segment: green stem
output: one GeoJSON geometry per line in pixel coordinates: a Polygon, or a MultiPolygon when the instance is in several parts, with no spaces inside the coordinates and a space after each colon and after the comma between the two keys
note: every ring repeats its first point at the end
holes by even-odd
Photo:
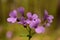
{"type": "Polygon", "coordinates": [[[30,27],[26,28],[26,30],[27,30],[29,34],[27,35],[28,39],[29,40],[30,40],[35,33],[36,32],[31,33],[31,31],[32,31],[30,27]]]}
{"type": "Polygon", "coordinates": [[[29,26],[28,29],[26,28],[29,34],[27,35],[28,39],[29,40],[30,40],[35,33],[36,32],[31,33],[31,28],[29,26]]]}
{"type": "Polygon", "coordinates": [[[31,39],[31,29],[29,27],[29,40],[31,39]]]}
{"type": "Polygon", "coordinates": [[[32,28],[28,27],[29,28],[28,33],[30,34],[27,35],[28,39],[29,40],[30,40],[32,36],[31,35],[31,29],[32,28]]]}

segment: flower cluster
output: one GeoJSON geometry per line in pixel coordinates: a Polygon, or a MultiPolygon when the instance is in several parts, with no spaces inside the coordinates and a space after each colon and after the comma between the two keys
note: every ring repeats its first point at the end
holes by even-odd
{"type": "MultiPolygon", "coordinates": [[[[31,12],[28,12],[26,13],[26,17],[24,16],[24,11],[26,10],[23,7],[21,7],[17,9],[12,11],[12,12],[10,12],[10,14],[9,14],[9,18],[7,18],[7,21],[11,23],[14,23],[16,22],[23,25],[26,28],[28,24],[30,28],[35,30],[36,33],[44,33],[45,32],[45,27],[43,25],[40,25],[41,24],[41,19],[38,16],[37,14],[33,14],[31,12]],[[19,12],[21,14],[21,17],[17,17],[17,13],[19,12]],[[26,17],[28,17],[26,18],[26,17]]],[[[48,13],[47,10],[44,11],[44,18],[43,18],[44,19],[45,26],[50,26],[51,23],[52,23],[52,21],[53,21],[54,17],[52,15],[48,15],[48,13]]]]}
{"type": "Polygon", "coordinates": [[[48,15],[48,13],[46,9],[44,12],[44,21],[46,21],[45,24],[45,26],[49,27],[50,25],[53,21],[54,17],[52,15],[48,15]]]}

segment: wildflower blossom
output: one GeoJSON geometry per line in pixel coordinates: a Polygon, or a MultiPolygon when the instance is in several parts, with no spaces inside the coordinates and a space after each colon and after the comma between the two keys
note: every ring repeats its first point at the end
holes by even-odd
{"type": "Polygon", "coordinates": [[[27,18],[27,23],[30,22],[34,21],[34,22],[36,21],[39,22],[37,21],[41,22],[41,20],[39,19],[37,14],[33,14],[33,16],[29,11],[27,14],[28,20],[27,18]]]}
{"type": "Polygon", "coordinates": [[[44,21],[48,20],[46,21],[48,22],[44,25],[49,26],[50,26],[50,25],[53,21],[54,17],[52,15],[48,15],[48,13],[46,9],[44,12],[44,21]]]}
{"type": "Polygon", "coordinates": [[[28,12],[27,15],[28,18],[26,22],[27,22],[28,25],[29,23],[29,27],[32,28],[36,28],[39,24],[41,21],[38,17],[38,15],[37,14],[33,14],[32,16],[31,12],[28,12]]]}
{"type": "Polygon", "coordinates": [[[35,28],[39,25],[40,21],[40,19],[34,19],[36,20],[32,20],[29,25],[31,29],[32,28],[35,28]]]}
{"type": "Polygon", "coordinates": [[[17,12],[18,11],[14,10],[9,14],[9,18],[7,18],[7,21],[13,23],[15,23],[17,19],[17,12]]]}

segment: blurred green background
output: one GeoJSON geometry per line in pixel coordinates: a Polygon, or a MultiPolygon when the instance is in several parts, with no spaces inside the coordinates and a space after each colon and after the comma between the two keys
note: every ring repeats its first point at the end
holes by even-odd
{"type": "Polygon", "coordinates": [[[9,12],[12,11],[12,10],[22,6],[23,7],[25,8],[25,13],[29,12],[29,11],[33,13],[37,13],[40,17],[43,17],[44,11],[44,9],[47,9],[49,13],[50,14],[54,16],[54,20],[52,24],[51,23],[51,27],[47,28],[46,27],[46,31],[45,34],[38,34],[32,35],[34,36],[30,39],[33,40],[60,40],[60,24],[59,26],[60,22],[59,24],[60,20],[60,17],[59,19],[60,15],[60,5],[59,7],[60,3],[59,5],[59,0],[0,0],[0,40],[28,40],[28,36],[27,38],[26,36],[28,34],[27,30],[23,27],[22,26],[22,25],[16,23],[14,24],[9,23],[5,20],[9,17],[9,12]],[[6,36],[6,32],[8,31],[12,31],[13,33],[13,37],[11,39],[7,39],[6,36]],[[20,36],[23,35],[24,35],[24,36],[20,36]]]}

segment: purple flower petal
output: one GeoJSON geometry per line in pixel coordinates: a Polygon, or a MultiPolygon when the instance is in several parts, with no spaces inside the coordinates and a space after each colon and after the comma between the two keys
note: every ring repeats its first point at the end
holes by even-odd
{"type": "Polygon", "coordinates": [[[30,28],[36,28],[39,24],[39,23],[42,21],[38,18],[30,20],[28,18],[27,23],[29,24],[30,28]]]}
{"type": "Polygon", "coordinates": [[[47,10],[45,10],[44,13],[44,21],[47,20],[48,15],[49,17],[47,10]]]}
{"type": "Polygon", "coordinates": [[[13,23],[15,23],[17,19],[18,18],[9,17],[11,18],[7,18],[7,21],[13,23]]]}
{"type": "Polygon", "coordinates": [[[28,19],[32,18],[32,16],[31,12],[28,12],[27,15],[28,19]]]}
{"type": "Polygon", "coordinates": [[[31,22],[31,20],[27,19],[26,22],[28,24],[32,23],[31,22]]]}
{"type": "Polygon", "coordinates": [[[34,24],[33,20],[29,25],[30,28],[36,28],[37,26],[35,22],[34,24]]]}
{"type": "Polygon", "coordinates": [[[26,10],[22,7],[21,7],[17,9],[22,15],[24,14],[24,10],[26,10]]]}
{"type": "Polygon", "coordinates": [[[55,18],[51,15],[50,14],[48,18],[50,19],[54,19],[55,18]]]}
{"type": "Polygon", "coordinates": [[[45,32],[45,28],[42,26],[40,26],[36,28],[35,31],[37,33],[44,33],[45,32]]]}
{"type": "Polygon", "coordinates": [[[38,18],[38,15],[37,14],[33,14],[32,18],[34,19],[38,18]]]}
{"type": "Polygon", "coordinates": [[[40,23],[39,20],[34,21],[32,20],[29,25],[31,29],[32,28],[36,28],[39,24],[40,23]]]}
{"type": "Polygon", "coordinates": [[[12,10],[14,11],[10,12],[9,16],[12,17],[16,17],[17,15],[17,11],[16,10],[12,10]]]}
{"type": "Polygon", "coordinates": [[[38,24],[42,21],[38,18],[37,19],[33,19],[32,21],[38,24]]]}

